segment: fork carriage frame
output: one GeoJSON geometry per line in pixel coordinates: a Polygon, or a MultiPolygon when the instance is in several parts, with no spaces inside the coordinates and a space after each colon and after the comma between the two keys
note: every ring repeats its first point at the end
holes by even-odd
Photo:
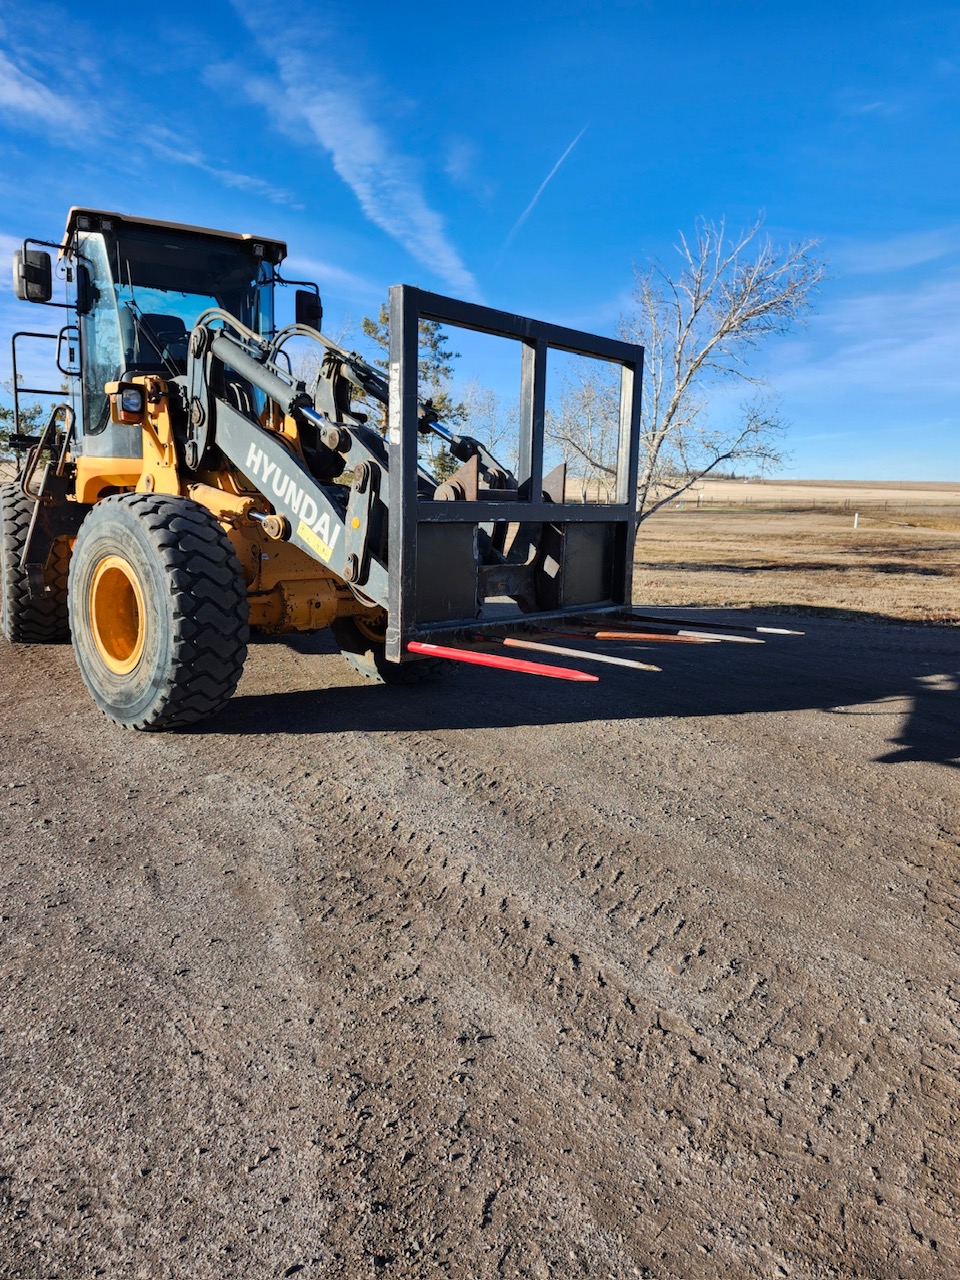
{"type": "Polygon", "coordinates": [[[633,549],[637,525],[636,506],[643,349],[636,345],[534,320],[405,286],[390,288],[389,467],[388,485],[390,568],[386,657],[399,661],[411,640],[580,613],[618,610],[631,605],[633,549]],[[446,501],[424,498],[417,485],[418,393],[418,327],[421,319],[520,341],[522,350],[518,489],[486,498],[446,501]],[[619,366],[621,373],[618,452],[613,503],[571,503],[544,493],[545,407],[548,353],[553,350],[595,358],[619,366]],[[505,525],[540,526],[529,563],[498,564],[478,553],[478,528],[505,525]],[[529,603],[505,614],[488,602],[525,593],[529,603]]]}

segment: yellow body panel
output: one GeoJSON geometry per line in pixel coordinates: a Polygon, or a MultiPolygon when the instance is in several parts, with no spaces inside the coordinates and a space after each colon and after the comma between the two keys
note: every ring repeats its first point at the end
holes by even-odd
{"type": "MultiPolygon", "coordinates": [[[[251,519],[251,512],[270,513],[268,501],[232,470],[198,473],[196,478],[181,476],[164,380],[150,375],[133,377],[130,382],[144,387],[145,401],[144,420],[128,429],[141,433],[143,459],[90,457],[76,457],[76,501],[90,505],[111,492],[124,491],[178,495],[190,498],[209,509],[224,528],[238,556],[247,586],[251,625],[272,633],[322,629],[339,617],[367,611],[339,578],[295,545],[266,536],[261,524],[251,519]]],[[[300,450],[296,421],[277,412],[263,424],[277,433],[299,454],[300,450]]],[[[120,591],[122,582],[116,573],[106,583],[120,591]]],[[[111,383],[105,389],[115,394],[119,384],[111,383]]]]}
{"type": "Polygon", "coordinates": [[[136,488],[142,473],[142,462],[129,458],[80,457],[75,460],[76,471],[75,484],[76,501],[88,506],[109,493],[120,491],[130,491],[136,488]]]}

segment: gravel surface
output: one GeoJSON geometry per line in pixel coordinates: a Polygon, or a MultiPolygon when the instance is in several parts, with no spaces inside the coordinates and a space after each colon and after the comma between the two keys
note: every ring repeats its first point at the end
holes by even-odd
{"type": "Polygon", "coordinates": [[[321,639],[254,645],[239,692],[220,719],[194,733],[139,735],[110,726],[87,700],[69,648],[0,647],[0,909],[0,1274],[5,1280],[96,1277],[610,1277],[946,1277],[960,1274],[956,1132],[960,1114],[960,631],[806,620],[806,638],[643,652],[663,674],[604,672],[601,685],[579,686],[464,667],[425,689],[368,687],[321,639]]]}

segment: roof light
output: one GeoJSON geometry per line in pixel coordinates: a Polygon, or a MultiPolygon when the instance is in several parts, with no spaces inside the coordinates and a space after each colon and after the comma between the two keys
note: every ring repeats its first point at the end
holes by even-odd
{"type": "Polygon", "coordinates": [[[76,222],[77,229],[86,231],[91,229],[91,219],[85,215],[77,215],[76,222]]]}

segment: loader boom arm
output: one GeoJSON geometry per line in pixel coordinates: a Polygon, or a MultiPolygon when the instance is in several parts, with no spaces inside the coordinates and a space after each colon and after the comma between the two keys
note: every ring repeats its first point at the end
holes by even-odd
{"type": "MultiPolygon", "coordinates": [[[[217,405],[217,444],[224,454],[287,522],[289,540],[347,582],[357,581],[362,575],[364,596],[386,608],[388,598],[386,565],[367,556],[366,572],[361,574],[352,556],[359,560],[358,539],[347,537],[345,531],[354,518],[362,529],[365,522],[357,509],[365,505],[354,498],[362,496],[354,486],[346,503],[315,479],[303,462],[281,442],[276,433],[266,430],[225,402],[219,401],[217,405]]],[[[376,463],[357,458],[357,466],[367,466],[372,474],[376,463]]],[[[365,451],[357,441],[349,453],[359,455],[365,451]]]]}
{"type": "Polygon", "coordinates": [[[635,513],[639,373],[643,351],[635,347],[399,286],[391,291],[389,377],[316,333],[325,350],[320,387],[312,397],[277,366],[275,347],[218,312],[202,318],[191,338],[187,385],[195,453],[216,445],[286,522],[286,537],[348,584],[360,600],[387,610],[386,656],[401,662],[413,641],[502,621],[504,601],[523,619],[629,605],[635,513]],[[523,354],[519,474],[501,465],[478,440],[445,430],[432,404],[418,396],[418,326],[422,317],[520,340],[523,354]],[[562,473],[543,477],[546,364],[551,349],[586,355],[621,367],[621,391],[617,490],[613,503],[568,503],[562,473]],[[252,384],[272,404],[319,440],[310,466],[279,433],[220,394],[223,367],[252,384]],[[417,461],[418,436],[436,432],[463,466],[449,484],[439,485],[417,461]],[[386,440],[353,413],[342,380],[387,406],[386,440]],[[335,481],[351,472],[351,487],[335,481]]]}

